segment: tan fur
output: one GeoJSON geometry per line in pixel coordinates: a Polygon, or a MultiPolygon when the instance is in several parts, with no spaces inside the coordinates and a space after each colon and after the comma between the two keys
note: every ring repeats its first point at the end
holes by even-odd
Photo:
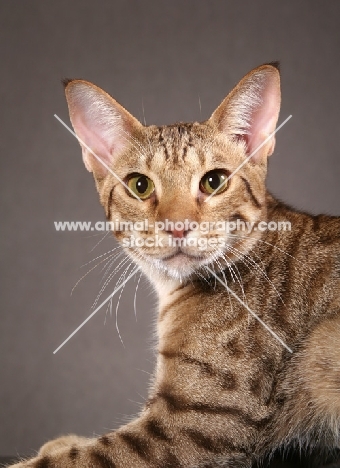
{"type": "Polygon", "coordinates": [[[339,344],[340,328],[340,319],[337,318],[321,324],[312,335],[308,343],[306,350],[306,362],[303,374],[311,393],[311,397],[318,409],[317,411],[326,416],[334,418],[334,421],[340,420],[340,348],[339,344]]]}
{"type": "MultiPolygon", "coordinates": [[[[98,467],[113,468],[250,467],[253,461],[280,446],[292,444],[329,450],[339,448],[340,406],[340,310],[340,219],[297,212],[274,199],[265,189],[267,159],[274,147],[273,139],[264,145],[259,155],[245,165],[229,180],[226,190],[206,201],[207,195],[199,189],[202,177],[211,170],[222,169],[231,175],[242,163],[255,142],[262,142],[275,127],[280,101],[278,70],[272,65],[264,65],[248,74],[224,101],[208,121],[200,123],[142,127],[134,118],[106,94],[97,90],[88,82],[71,81],[66,88],[72,122],[78,135],[91,140],[115,173],[99,168],[97,162],[85,151],[86,165],[94,174],[101,202],[109,219],[141,221],[147,218],[151,224],[164,220],[201,222],[238,219],[256,224],[261,221],[290,222],[293,231],[273,231],[230,234],[215,230],[199,234],[200,238],[227,241],[227,248],[212,247],[200,252],[196,247],[182,247],[181,255],[174,256],[174,246],[124,248],[150,279],[159,295],[157,367],[148,402],[138,418],[115,432],[87,441],[70,437],[46,444],[35,459],[15,466],[38,468],[98,467]],[[144,174],[154,182],[156,192],[143,202],[136,200],[115,176],[126,182],[131,173],[144,174]],[[238,297],[292,349],[292,354],[259,323],[233,295],[206,269],[207,264],[238,297]],[[107,122],[114,121],[112,133],[105,123],[103,132],[96,122],[107,122]]],[[[143,239],[156,234],[153,226],[146,231],[118,232],[117,239],[123,243],[132,235],[143,239]]],[[[164,230],[158,233],[160,239],[167,240],[176,234],[164,230]]],[[[198,232],[188,231],[185,238],[198,238],[198,232]]]]}

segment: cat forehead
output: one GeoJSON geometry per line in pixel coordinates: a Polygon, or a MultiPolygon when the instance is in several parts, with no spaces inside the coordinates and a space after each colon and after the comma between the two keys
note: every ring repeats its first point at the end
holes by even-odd
{"type": "Polygon", "coordinates": [[[146,136],[144,144],[148,146],[150,150],[145,162],[148,166],[161,161],[170,169],[173,165],[174,170],[182,166],[194,165],[192,166],[203,165],[206,161],[206,159],[212,151],[212,144],[218,145],[212,130],[209,126],[204,123],[180,123],[162,126],[151,126],[146,128],[146,136]]]}
{"type": "Polygon", "coordinates": [[[211,136],[211,131],[207,130],[207,125],[195,122],[191,123],[185,123],[181,122],[175,124],[160,126],[153,126],[147,127],[150,133],[154,143],[159,146],[163,146],[165,144],[172,145],[176,148],[181,148],[181,147],[198,145],[211,136]]]}

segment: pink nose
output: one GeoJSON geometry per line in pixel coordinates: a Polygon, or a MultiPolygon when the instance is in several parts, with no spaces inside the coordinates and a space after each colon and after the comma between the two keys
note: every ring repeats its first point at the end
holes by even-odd
{"type": "Polygon", "coordinates": [[[185,235],[186,231],[182,230],[178,230],[174,229],[172,232],[173,237],[176,238],[183,238],[185,235]]]}
{"type": "Polygon", "coordinates": [[[178,230],[179,229],[174,229],[172,230],[167,231],[170,235],[171,233],[174,238],[184,238],[187,234],[190,231],[182,229],[178,230]]]}

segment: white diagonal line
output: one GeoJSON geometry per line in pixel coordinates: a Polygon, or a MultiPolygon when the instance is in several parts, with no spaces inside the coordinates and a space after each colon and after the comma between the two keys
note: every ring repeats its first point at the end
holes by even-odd
{"type": "Polygon", "coordinates": [[[271,333],[273,337],[277,339],[282,345],[284,347],[291,353],[294,353],[275,332],[264,322],[257,315],[257,314],[252,311],[247,304],[243,301],[229,288],[227,284],[218,277],[209,267],[204,267],[227,289],[227,290],[233,297],[245,307],[248,312],[252,315],[271,333]]]}
{"type": "Polygon", "coordinates": [[[125,285],[127,281],[135,275],[139,269],[137,266],[132,272],[123,282],[123,283],[118,286],[105,300],[105,301],[100,304],[83,322],[82,324],[77,327],[77,329],[72,332],[69,336],[52,354],[56,354],[73,336],[91,319],[101,308],[103,306],[125,285]]]}
{"type": "Polygon", "coordinates": [[[205,200],[206,203],[223,185],[224,185],[246,164],[270,139],[292,118],[292,115],[290,115],[276,128],[274,132],[273,132],[255,149],[238,167],[238,168],[233,171],[232,174],[227,177],[205,200]]]}
{"type": "Polygon", "coordinates": [[[91,148],[86,145],[84,141],[81,140],[76,134],[60,117],[55,114],[54,113],[54,117],[72,134],[89,152],[107,169],[122,185],[124,185],[127,190],[137,199],[141,202],[143,201],[127,186],[127,185],[118,175],[114,173],[110,167],[96,154],[95,154],[91,148]]]}

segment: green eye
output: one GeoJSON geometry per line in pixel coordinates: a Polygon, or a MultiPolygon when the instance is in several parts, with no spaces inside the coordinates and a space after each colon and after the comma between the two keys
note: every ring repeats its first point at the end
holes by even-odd
{"type": "Polygon", "coordinates": [[[128,180],[127,184],[131,191],[135,194],[141,199],[144,200],[151,196],[155,189],[154,184],[152,180],[146,176],[141,174],[132,174],[128,180]]]}
{"type": "Polygon", "coordinates": [[[226,171],[217,169],[210,171],[203,176],[200,182],[200,190],[207,194],[212,194],[215,190],[219,188],[215,194],[216,195],[226,190],[227,186],[226,182],[228,175],[226,171]]]}

